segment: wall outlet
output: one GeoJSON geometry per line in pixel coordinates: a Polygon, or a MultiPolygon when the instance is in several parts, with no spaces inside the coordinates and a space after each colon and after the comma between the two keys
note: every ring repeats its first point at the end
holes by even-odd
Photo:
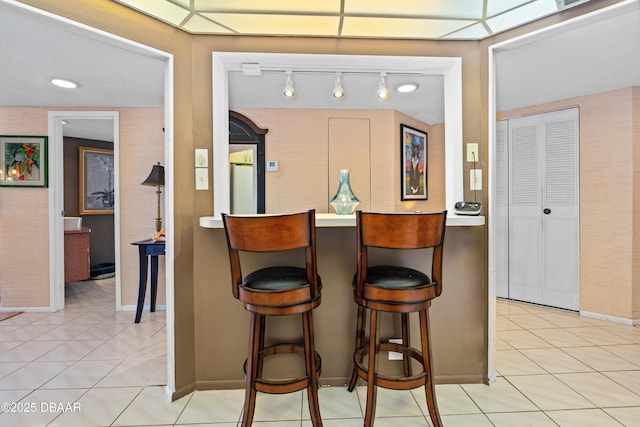
{"type": "Polygon", "coordinates": [[[479,151],[478,153],[479,148],[479,144],[477,143],[468,143],[466,144],[467,150],[466,162],[478,162],[479,160],[479,151]]]}
{"type": "Polygon", "coordinates": [[[197,167],[199,168],[195,168],[195,186],[196,190],[208,190],[209,186],[208,179],[208,168],[203,168],[197,167]]]}
{"type": "Polygon", "coordinates": [[[482,170],[480,169],[471,169],[470,172],[470,190],[474,191],[478,191],[482,190],[482,170]]]}

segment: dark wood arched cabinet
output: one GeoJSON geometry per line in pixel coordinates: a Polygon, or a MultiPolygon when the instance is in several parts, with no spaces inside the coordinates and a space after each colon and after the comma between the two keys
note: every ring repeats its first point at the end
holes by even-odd
{"type": "Polygon", "coordinates": [[[256,205],[257,213],[265,213],[265,169],[266,165],[265,154],[265,136],[269,129],[263,129],[259,127],[251,120],[247,117],[239,113],[233,111],[229,111],[229,145],[255,145],[257,155],[254,160],[257,176],[256,191],[257,201],[256,205]]]}

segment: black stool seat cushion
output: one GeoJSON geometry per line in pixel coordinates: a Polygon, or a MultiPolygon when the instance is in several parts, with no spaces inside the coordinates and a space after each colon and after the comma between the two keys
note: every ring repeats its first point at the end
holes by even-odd
{"type": "Polygon", "coordinates": [[[411,268],[399,266],[374,266],[367,269],[367,274],[366,283],[379,287],[386,288],[407,288],[427,285],[432,283],[429,277],[425,274],[417,270],[411,268]]]}
{"type": "Polygon", "coordinates": [[[257,270],[247,275],[243,282],[242,286],[258,290],[286,290],[306,285],[308,284],[306,273],[305,269],[300,267],[278,266],[276,267],[270,267],[257,270]]]}

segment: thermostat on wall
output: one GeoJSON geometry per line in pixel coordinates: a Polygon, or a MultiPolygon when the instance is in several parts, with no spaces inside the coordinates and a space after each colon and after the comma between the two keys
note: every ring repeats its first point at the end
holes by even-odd
{"type": "Polygon", "coordinates": [[[278,171],[278,161],[276,160],[267,160],[266,163],[266,171],[269,172],[274,172],[278,171]]]}

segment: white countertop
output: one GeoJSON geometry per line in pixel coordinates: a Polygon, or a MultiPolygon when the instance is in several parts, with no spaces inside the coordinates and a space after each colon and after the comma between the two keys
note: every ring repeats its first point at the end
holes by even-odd
{"type": "MultiPolygon", "coordinates": [[[[347,215],[338,215],[334,213],[316,213],[316,227],[320,228],[335,227],[355,227],[355,214],[347,215]]],[[[462,216],[448,213],[446,226],[481,226],[485,224],[485,216],[462,216]]],[[[222,217],[207,216],[199,218],[199,225],[204,228],[223,228],[222,217]]]]}

